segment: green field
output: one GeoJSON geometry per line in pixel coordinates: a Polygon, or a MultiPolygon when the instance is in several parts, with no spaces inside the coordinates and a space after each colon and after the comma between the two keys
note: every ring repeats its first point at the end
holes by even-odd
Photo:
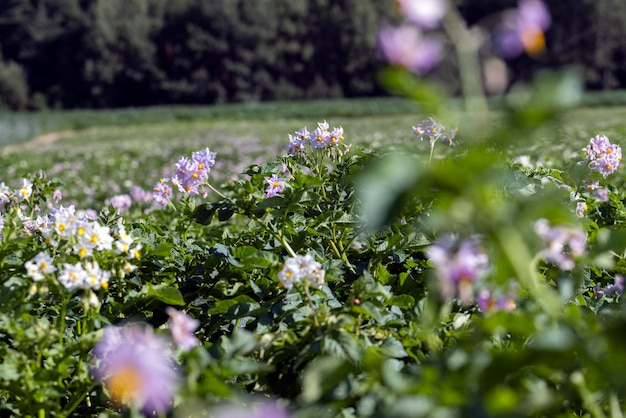
{"type": "MultiPolygon", "coordinates": [[[[250,164],[264,162],[282,153],[289,134],[304,126],[311,128],[319,121],[328,120],[329,124],[345,128],[347,142],[357,146],[380,149],[391,149],[399,147],[421,147],[428,153],[426,144],[421,143],[412,135],[411,127],[429,115],[423,114],[415,103],[404,99],[373,99],[245,104],[195,107],[163,107],[94,111],[90,110],[0,114],[0,141],[3,145],[0,160],[4,168],[3,182],[15,185],[23,175],[41,170],[52,176],[59,176],[66,184],[67,198],[96,205],[107,197],[117,193],[126,193],[133,184],[149,189],[182,154],[207,147],[218,153],[218,164],[213,173],[217,181],[235,179],[250,164]],[[63,136],[42,141],[40,135],[61,132],[63,136]]],[[[503,141],[511,155],[528,155],[545,163],[568,156],[575,157],[591,136],[602,133],[621,143],[626,134],[625,108],[617,106],[575,108],[557,121],[545,125],[525,136],[503,141]]],[[[456,145],[457,149],[496,129],[499,122],[497,113],[465,115],[452,111],[446,118],[446,124],[455,124],[459,129],[456,145]]]]}

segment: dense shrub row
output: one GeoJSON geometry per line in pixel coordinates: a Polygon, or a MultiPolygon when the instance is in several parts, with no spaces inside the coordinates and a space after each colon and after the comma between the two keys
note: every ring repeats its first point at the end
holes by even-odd
{"type": "Polygon", "coordinates": [[[0,1],[0,13],[3,18],[0,34],[4,62],[0,67],[0,103],[17,108],[26,106],[105,107],[170,103],[214,103],[236,101],[370,95],[379,93],[372,75],[379,62],[375,52],[376,29],[389,7],[385,2],[348,0],[335,1],[323,0],[198,1],[128,0],[67,1],[42,0],[38,1],[0,1]],[[28,84],[30,103],[21,100],[23,92],[1,89],[5,85],[28,84]],[[18,83],[10,82],[9,77],[20,79],[18,83]],[[4,70],[8,66],[17,66],[13,71],[4,70]]]}

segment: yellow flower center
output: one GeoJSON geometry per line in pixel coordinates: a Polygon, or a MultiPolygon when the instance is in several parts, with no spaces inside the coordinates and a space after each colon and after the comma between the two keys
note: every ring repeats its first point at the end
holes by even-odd
{"type": "Polygon", "coordinates": [[[141,386],[141,380],[137,370],[128,366],[124,366],[113,375],[106,380],[106,386],[113,401],[119,404],[129,404],[137,400],[141,386]]]}
{"type": "Polygon", "coordinates": [[[530,54],[536,54],[542,51],[545,47],[545,37],[543,32],[540,28],[534,27],[529,27],[524,30],[521,34],[521,39],[525,50],[530,54]]]}

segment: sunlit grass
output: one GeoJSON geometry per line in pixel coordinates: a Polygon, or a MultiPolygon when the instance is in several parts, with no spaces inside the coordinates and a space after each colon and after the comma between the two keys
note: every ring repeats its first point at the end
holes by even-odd
{"type": "MultiPolygon", "coordinates": [[[[54,142],[33,145],[24,139],[0,154],[4,175],[0,180],[13,185],[24,175],[41,170],[66,182],[67,199],[96,206],[113,194],[128,192],[134,184],[149,189],[160,178],[170,174],[173,166],[179,157],[206,147],[218,153],[218,163],[212,174],[217,183],[239,177],[247,165],[267,162],[283,154],[290,134],[304,126],[313,129],[318,121],[326,120],[333,126],[343,126],[347,143],[365,148],[386,149],[408,148],[429,153],[428,144],[418,141],[410,128],[429,115],[421,114],[415,104],[401,99],[373,99],[369,100],[253,104],[207,107],[153,108],[107,111],[77,111],[16,115],[12,120],[5,114],[0,117],[0,125],[6,127],[8,119],[23,132],[71,130],[70,134],[54,142]],[[27,128],[29,122],[38,126],[31,129],[27,128]]],[[[563,116],[561,121],[545,125],[523,137],[505,143],[509,155],[527,155],[544,163],[575,157],[592,136],[603,133],[622,145],[626,136],[626,120],[622,118],[623,108],[617,107],[578,108],[563,116]]],[[[498,120],[498,114],[473,114],[466,118],[452,112],[444,123],[459,127],[456,149],[465,147],[493,129],[498,120]]],[[[448,150],[446,145],[439,145],[436,154],[445,154],[448,150]]]]}

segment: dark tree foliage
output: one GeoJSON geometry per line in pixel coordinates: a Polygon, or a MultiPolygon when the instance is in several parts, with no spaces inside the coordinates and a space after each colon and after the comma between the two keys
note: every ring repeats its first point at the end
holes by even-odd
{"type": "MultiPolygon", "coordinates": [[[[0,0],[0,106],[14,108],[69,107],[113,107],[176,103],[221,103],[237,101],[367,96],[385,94],[376,83],[376,73],[382,63],[375,49],[377,31],[382,23],[394,19],[393,0],[109,0],[0,0]]],[[[548,49],[539,57],[522,56],[509,63],[515,79],[529,79],[541,67],[575,65],[583,70],[588,87],[595,89],[623,88],[626,84],[626,3],[622,0],[546,0],[553,15],[553,24],[547,35],[548,49]]],[[[493,29],[500,12],[516,5],[516,0],[457,0],[457,4],[470,24],[493,29]]],[[[445,74],[439,79],[455,84],[445,74]]]]}

